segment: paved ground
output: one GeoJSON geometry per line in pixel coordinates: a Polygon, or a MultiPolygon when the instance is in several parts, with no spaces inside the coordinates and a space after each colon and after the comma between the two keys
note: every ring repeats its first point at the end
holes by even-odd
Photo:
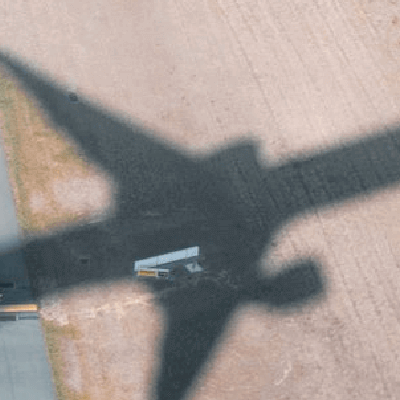
{"type": "Polygon", "coordinates": [[[55,395],[51,372],[46,353],[40,321],[35,311],[36,306],[32,296],[26,274],[25,261],[21,249],[21,245],[15,210],[9,183],[3,147],[0,144],[0,207],[2,211],[0,229],[0,289],[4,297],[0,303],[0,376],[1,398],[7,400],[31,399],[36,400],[55,400],[55,395]],[[10,287],[10,283],[16,286],[10,287]]]}
{"type": "MultiPolygon", "coordinates": [[[[395,2],[332,1],[316,2],[274,0],[267,2],[172,1],[43,1],[37,4],[14,0],[3,5],[0,43],[65,84],[75,80],[78,92],[98,102],[106,110],[115,110],[133,120],[141,120],[156,130],[147,136],[171,143],[185,155],[203,155],[210,165],[219,164],[218,150],[240,137],[259,140],[259,160],[265,171],[278,202],[290,210],[289,200],[301,192],[300,199],[318,199],[319,209],[309,207],[287,219],[258,248],[257,269],[267,277],[272,265],[310,258],[321,265],[329,281],[326,299],[297,313],[280,315],[260,306],[243,306],[235,310],[229,335],[222,337],[190,396],[195,399],[348,399],[363,398],[367,400],[396,399],[400,390],[399,324],[400,232],[398,174],[399,78],[399,30],[400,6],[395,2]],[[322,175],[321,186],[313,185],[313,193],[304,193],[297,175],[285,166],[300,154],[308,159],[300,167],[314,178],[322,175]],[[339,183],[333,180],[340,174],[347,178],[347,196],[330,197],[339,183]],[[353,141],[366,139],[377,135],[377,140],[349,148],[353,141]],[[279,183],[295,181],[297,176],[298,187],[279,183]],[[342,151],[327,153],[337,145],[342,151]],[[392,135],[386,135],[388,126],[393,128],[392,135]]],[[[95,129],[106,134],[108,128],[124,128],[96,111],[85,109],[92,119],[75,121],[87,123],[87,138],[76,126],[68,132],[84,144],[95,129]]],[[[97,148],[91,148],[90,156],[98,163],[104,154],[97,148]]],[[[107,234],[88,229],[91,239],[98,235],[99,244],[107,234]]],[[[137,150],[133,162],[146,164],[137,150]]],[[[236,234],[232,226],[228,226],[226,238],[236,234]]],[[[137,330],[143,332],[149,327],[143,320],[137,330]]],[[[67,131],[73,122],[66,121],[59,116],[67,131]]],[[[125,137],[120,131],[114,130],[115,140],[125,137]]],[[[166,371],[161,384],[168,385],[166,371]]],[[[151,359],[155,354],[148,352],[144,357],[151,359]]],[[[135,398],[146,399],[141,391],[135,398]]],[[[107,141],[99,134],[98,143],[107,141]]],[[[145,239],[137,246],[147,246],[145,239]]]]}
{"type": "MultiPolygon", "coordinates": [[[[2,222],[0,226],[0,238],[1,246],[0,251],[2,251],[17,248],[19,243],[19,229],[17,221],[15,217],[15,207],[9,181],[5,156],[3,147],[1,147],[0,158],[0,186],[2,189],[0,193],[0,200],[3,212],[2,218],[2,222]]],[[[4,266],[1,272],[11,276],[13,271],[4,271],[4,266]]],[[[10,260],[7,264],[7,266],[11,266],[12,270],[15,262],[10,260]]],[[[16,255],[9,256],[15,258],[16,255]]]]}

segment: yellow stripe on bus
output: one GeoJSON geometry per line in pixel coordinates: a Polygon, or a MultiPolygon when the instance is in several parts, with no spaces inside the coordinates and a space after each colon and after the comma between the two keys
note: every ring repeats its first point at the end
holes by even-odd
{"type": "Polygon", "coordinates": [[[6,313],[11,312],[9,313],[16,312],[37,312],[39,307],[35,304],[19,304],[17,305],[10,305],[0,306],[0,313],[6,313]]]}
{"type": "Polygon", "coordinates": [[[142,271],[144,270],[138,272],[138,276],[156,276],[156,273],[152,271],[142,271]]]}

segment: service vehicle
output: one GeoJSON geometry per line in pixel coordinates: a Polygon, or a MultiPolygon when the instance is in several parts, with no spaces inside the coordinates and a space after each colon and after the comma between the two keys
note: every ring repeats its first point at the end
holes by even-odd
{"type": "Polygon", "coordinates": [[[136,261],[133,264],[133,277],[151,277],[157,279],[161,279],[173,281],[185,275],[189,278],[191,274],[198,274],[204,272],[204,269],[201,264],[204,259],[200,254],[200,248],[196,246],[177,251],[172,252],[165,254],[136,261]]]}

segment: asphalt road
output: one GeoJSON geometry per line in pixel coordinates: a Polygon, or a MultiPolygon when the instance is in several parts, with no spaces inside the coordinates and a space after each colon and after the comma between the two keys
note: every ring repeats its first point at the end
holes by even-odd
{"type": "Polygon", "coordinates": [[[0,210],[2,210],[0,229],[0,289],[3,295],[0,304],[0,398],[6,400],[52,400],[56,399],[50,366],[48,362],[40,321],[36,312],[32,312],[36,307],[30,291],[25,271],[24,258],[19,246],[19,232],[15,209],[8,177],[4,150],[1,144],[0,149],[0,210]]]}

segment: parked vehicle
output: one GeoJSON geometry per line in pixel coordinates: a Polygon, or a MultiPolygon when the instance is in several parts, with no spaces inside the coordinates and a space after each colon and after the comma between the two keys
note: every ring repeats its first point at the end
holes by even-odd
{"type": "Polygon", "coordinates": [[[152,277],[158,279],[163,279],[173,281],[189,275],[203,272],[204,270],[200,263],[204,259],[200,255],[200,250],[198,246],[196,247],[192,247],[162,255],[140,260],[134,262],[133,275],[135,277],[152,277]]]}

